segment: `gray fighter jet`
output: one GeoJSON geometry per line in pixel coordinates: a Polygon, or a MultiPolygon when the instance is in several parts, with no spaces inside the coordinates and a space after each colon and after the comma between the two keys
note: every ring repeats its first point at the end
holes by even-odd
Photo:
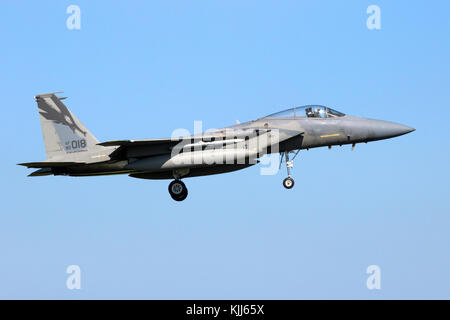
{"type": "Polygon", "coordinates": [[[230,172],[246,168],[258,163],[260,158],[267,154],[280,154],[280,166],[285,163],[287,170],[287,176],[283,181],[283,186],[289,190],[295,185],[290,173],[295,158],[300,150],[321,147],[341,146],[348,144],[354,148],[357,143],[363,143],[395,137],[409,133],[416,129],[396,123],[347,115],[328,107],[317,105],[311,105],[293,108],[251,121],[216,130],[194,135],[162,139],[109,141],[100,143],[71,112],[62,102],[67,97],[56,97],[57,92],[36,95],[47,156],[45,161],[18,164],[31,168],[38,168],[28,176],[60,175],[77,176],[87,176],[125,174],[135,178],[148,179],[174,179],[169,185],[169,193],[174,200],[179,201],[186,199],[188,192],[181,178],[209,175],[230,172]]]}

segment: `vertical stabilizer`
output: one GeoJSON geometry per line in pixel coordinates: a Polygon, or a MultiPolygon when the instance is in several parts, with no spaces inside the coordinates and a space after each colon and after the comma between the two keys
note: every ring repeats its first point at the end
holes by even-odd
{"type": "Polygon", "coordinates": [[[97,145],[98,141],[76,117],[62,102],[65,97],[57,97],[54,93],[38,94],[35,97],[38,106],[46,153],[48,161],[54,158],[60,159],[70,154],[89,151],[97,149],[102,147],[97,145]]]}

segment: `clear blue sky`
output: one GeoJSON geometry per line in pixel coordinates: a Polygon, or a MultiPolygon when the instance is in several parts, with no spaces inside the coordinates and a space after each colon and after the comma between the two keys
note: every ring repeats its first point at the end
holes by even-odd
{"type": "Polygon", "coordinates": [[[0,240],[0,298],[236,298],[275,299],[320,298],[450,298],[450,197],[449,186],[450,26],[448,1],[269,1],[158,1],[76,1],[3,1],[0,9],[2,125],[0,240]],[[28,170],[15,164],[46,159],[34,94],[59,90],[65,91],[67,105],[100,140],[168,137],[176,127],[193,130],[193,120],[202,120],[206,130],[260,117],[295,105],[324,104],[349,114],[399,122],[417,128],[416,132],[402,137],[358,146],[353,153],[348,147],[302,151],[294,167],[295,188],[287,192],[281,185],[285,170],[274,176],[261,176],[259,167],[224,175],[186,179],[190,194],[186,201],[176,204],[167,193],[167,181],[144,181],[122,176],[86,178],[55,177],[27,178],[28,170]],[[372,292],[366,288],[366,267],[378,264],[382,273],[382,290],[372,292]],[[366,8],[372,4],[380,5],[382,28],[378,32],[366,29],[366,8]],[[66,267],[73,264],[81,266],[81,291],[66,289],[66,267]],[[81,30],[66,29],[66,8],[72,3],[81,7],[81,30]]]}

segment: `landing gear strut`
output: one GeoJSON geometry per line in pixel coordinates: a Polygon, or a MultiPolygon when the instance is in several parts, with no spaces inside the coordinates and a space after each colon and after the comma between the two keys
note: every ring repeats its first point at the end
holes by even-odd
{"type": "Polygon", "coordinates": [[[176,179],[170,183],[168,189],[171,196],[175,201],[181,201],[185,200],[188,194],[188,191],[186,185],[180,180],[176,179]]]}
{"type": "Polygon", "coordinates": [[[289,155],[290,151],[287,151],[281,154],[280,167],[281,169],[281,165],[283,160],[283,155],[285,158],[286,165],[288,177],[283,180],[283,186],[287,189],[292,189],[294,186],[294,180],[290,175],[290,169],[293,168],[293,162],[300,150],[297,150],[292,160],[289,159],[289,155]]]}

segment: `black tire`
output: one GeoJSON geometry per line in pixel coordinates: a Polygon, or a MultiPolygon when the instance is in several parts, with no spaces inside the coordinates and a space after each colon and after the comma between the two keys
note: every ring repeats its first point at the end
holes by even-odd
{"type": "Polygon", "coordinates": [[[294,180],[290,177],[288,177],[283,180],[283,186],[287,189],[291,189],[293,188],[295,183],[294,184],[294,180]]]}
{"type": "Polygon", "coordinates": [[[174,180],[169,184],[168,189],[170,194],[173,199],[177,201],[181,201],[185,200],[188,194],[187,188],[183,182],[179,180],[174,180]]]}
{"type": "Polygon", "coordinates": [[[188,191],[186,187],[185,192],[178,198],[173,200],[179,201],[182,201],[186,199],[188,195],[188,191]]]}

